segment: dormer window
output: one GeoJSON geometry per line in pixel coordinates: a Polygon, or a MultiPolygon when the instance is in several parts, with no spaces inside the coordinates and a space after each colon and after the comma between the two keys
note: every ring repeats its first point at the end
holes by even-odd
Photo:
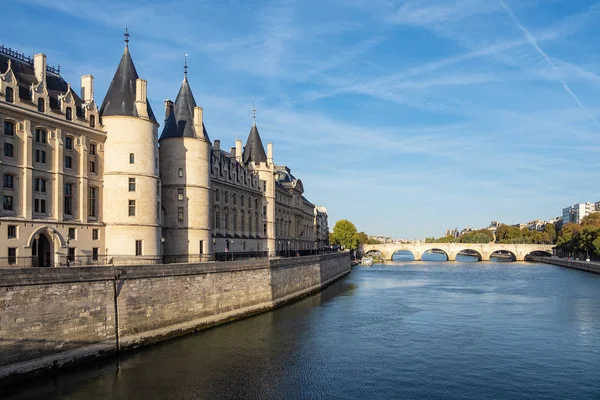
{"type": "Polygon", "coordinates": [[[37,108],[38,106],[38,112],[45,112],[45,100],[43,98],[39,98],[38,101],[37,108]]]}
{"type": "Polygon", "coordinates": [[[93,126],[94,128],[96,124],[95,121],[95,115],[91,115],[89,118],[89,126],[93,128],[93,126]]]}
{"type": "Polygon", "coordinates": [[[65,110],[66,120],[71,121],[72,121],[72,109],[71,107],[67,107],[65,110]]]}
{"type": "Polygon", "coordinates": [[[14,103],[14,92],[13,88],[7,86],[5,94],[5,98],[6,102],[14,103]]]}

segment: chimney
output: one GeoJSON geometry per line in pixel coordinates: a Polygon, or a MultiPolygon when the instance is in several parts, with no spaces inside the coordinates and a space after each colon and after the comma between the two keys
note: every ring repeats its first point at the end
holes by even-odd
{"type": "Polygon", "coordinates": [[[146,96],[147,90],[147,81],[143,79],[139,78],[136,81],[136,108],[139,116],[143,118],[148,118],[147,105],[146,101],[147,95],[146,96]]]}
{"type": "Polygon", "coordinates": [[[273,164],[273,145],[272,143],[268,143],[267,146],[267,164],[273,164]]]}
{"type": "Polygon", "coordinates": [[[46,56],[47,55],[39,53],[41,54],[35,54],[34,57],[34,72],[38,83],[42,82],[46,83],[46,67],[47,63],[46,60],[46,56]]]}
{"type": "Polygon", "coordinates": [[[165,107],[165,121],[167,120],[173,111],[174,103],[169,99],[168,99],[164,101],[165,107]]]}
{"type": "Polygon", "coordinates": [[[236,161],[240,163],[242,162],[242,157],[243,153],[242,148],[242,141],[238,138],[236,141],[236,161]]]}
{"type": "Polygon", "coordinates": [[[92,75],[86,75],[81,77],[81,96],[82,100],[86,103],[90,103],[94,98],[94,90],[93,86],[94,78],[92,75]]]}
{"type": "Polygon", "coordinates": [[[220,151],[220,140],[214,140],[214,149],[218,151],[220,151]]]}
{"type": "Polygon", "coordinates": [[[231,147],[230,152],[230,157],[235,158],[236,158],[236,149],[235,147],[231,147]]]}
{"type": "Polygon", "coordinates": [[[203,108],[201,107],[194,107],[193,115],[194,127],[195,132],[198,139],[204,140],[203,115],[203,108]]]}

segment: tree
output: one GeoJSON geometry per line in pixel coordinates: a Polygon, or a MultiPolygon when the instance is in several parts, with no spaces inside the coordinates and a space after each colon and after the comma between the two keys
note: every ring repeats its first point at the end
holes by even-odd
{"type": "Polygon", "coordinates": [[[581,225],[584,227],[600,227],[600,212],[594,212],[582,218],[581,225]]]}
{"type": "Polygon", "coordinates": [[[507,239],[508,231],[509,227],[507,225],[503,224],[502,224],[498,226],[496,232],[496,236],[497,242],[502,242],[502,241],[507,239]]]}
{"type": "Polygon", "coordinates": [[[555,243],[557,238],[556,226],[555,225],[551,223],[547,223],[544,227],[544,233],[548,234],[548,236],[550,243],[555,243]]]}
{"type": "Polygon", "coordinates": [[[357,234],[358,245],[367,244],[368,244],[369,240],[369,239],[366,233],[362,231],[357,234]]]}
{"type": "Polygon", "coordinates": [[[334,234],[331,232],[329,232],[329,245],[334,245],[338,243],[336,242],[334,234]]]}
{"type": "Polygon", "coordinates": [[[582,229],[581,225],[574,223],[566,223],[562,228],[559,234],[557,241],[557,247],[568,253],[571,253],[577,251],[579,247],[579,235],[582,229]]]}
{"type": "Polygon", "coordinates": [[[335,225],[333,231],[333,235],[335,239],[336,243],[348,250],[357,248],[358,242],[357,234],[357,230],[354,224],[347,220],[339,220],[335,225]]]}

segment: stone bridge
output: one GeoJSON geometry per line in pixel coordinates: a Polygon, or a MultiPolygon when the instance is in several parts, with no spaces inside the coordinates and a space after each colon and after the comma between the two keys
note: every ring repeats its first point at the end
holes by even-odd
{"type": "Polygon", "coordinates": [[[489,243],[485,244],[469,243],[413,243],[403,244],[399,243],[397,244],[389,244],[361,245],[362,254],[376,251],[381,253],[382,257],[387,261],[392,260],[393,254],[399,251],[408,251],[412,253],[416,261],[421,261],[424,253],[431,250],[435,250],[442,251],[446,254],[448,261],[455,261],[458,253],[465,250],[473,251],[477,253],[480,261],[489,261],[490,257],[495,251],[510,252],[517,261],[524,261],[526,256],[534,252],[543,252],[551,255],[554,245],[534,244],[507,244],[489,243]]]}

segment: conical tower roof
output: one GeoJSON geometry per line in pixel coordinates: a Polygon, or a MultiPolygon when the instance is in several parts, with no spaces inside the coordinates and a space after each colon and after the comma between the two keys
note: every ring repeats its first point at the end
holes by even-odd
{"type": "Polygon", "coordinates": [[[251,162],[259,163],[262,162],[267,162],[267,158],[257,126],[256,127],[255,109],[253,109],[253,123],[246,144],[244,148],[242,159],[244,164],[247,164],[251,162]]]}
{"type": "MultiPolygon", "coordinates": [[[[187,78],[187,71],[175,101],[174,106],[174,112],[170,114],[166,121],[160,140],[177,137],[183,137],[198,138],[194,126],[194,108],[197,106],[187,78]]],[[[206,130],[203,123],[203,134],[205,140],[210,141],[206,130]]]]}
{"type": "MultiPolygon", "coordinates": [[[[128,47],[127,38],[124,52],[100,109],[100,116],[122,116],[139,117],[135,104],[136,96],[136,81],[139,77],[134,64],[131,58],[128,47]]],[[[156,119],[147,98],[146,100],[148,117],[151,121],[156,122],[156,119]]]]}

